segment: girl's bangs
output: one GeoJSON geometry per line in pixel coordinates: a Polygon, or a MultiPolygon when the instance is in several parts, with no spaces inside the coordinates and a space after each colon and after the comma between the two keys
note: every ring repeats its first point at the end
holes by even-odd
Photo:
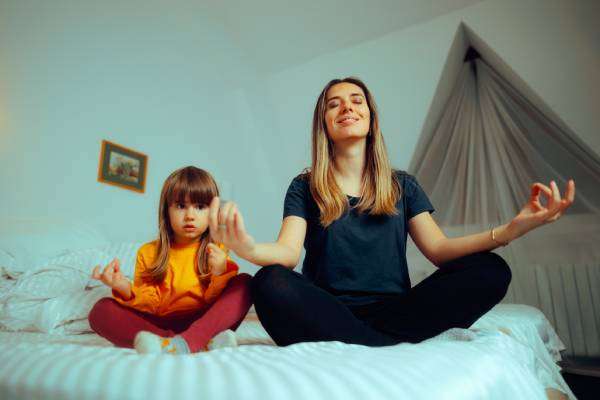
{"type": "Polygon", "coordinates": [[[194,175],[180,176],[174,183],[167,196],[167,200],[168,204],[180,203],[184,203],[188,198],[190,202],[202,206],[208,206],[214,197],[218,195],[218,190],[214,181],[208,176],[193,174],[194,175]]]}

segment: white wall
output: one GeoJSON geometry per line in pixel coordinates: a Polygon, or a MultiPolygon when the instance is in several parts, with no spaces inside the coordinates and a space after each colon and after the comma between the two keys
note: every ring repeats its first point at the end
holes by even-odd
{"type": "Polygon", "coordinates": [[[600,56],[597,2],[589,0],[487,0],[443,17],[332,53],[275,74],[260,78],[253,67],[247,65],[221,25],[195,2],[127,1],[127,7],[114,0],[85,5],[61,0],[50,3],[28,1],[0,3],[0,183],[3,189],[0,204],[0,219],[11,216],[29,217],[51,216],[90,220],[113,240],[147,240],[156,232],[156,207],[162,181],[172,170],[190,163],[210,170],[218,180],[233,183],[233,196],[245,213],[247,225],[258,240],[273,240],[278,232],[285,191],[291,179],[310,163],[310,126],[316,97],[328,79],[349,75],[362,77],[373,92],[380,108],[383,131],[394,166],[406,169],[428,113],[458,26],[462,20],[529,84],[568,125],[599,153],[600,56]],[[149,164],[146,194],[140,194],[96,182],[100,144],[104,138],[148,154],[149,164]]]}
{"type": "Polygon", "coordinates": [[[191,164],[208,169],[221,181],[233,182],[237,175],[237,164],[244,155],[253,154],[233,145],[248,133],[239,129],[247,105],[236,89],[242,80],[248,79],[248,69],[240,61],[238,51],[219,25],[203,17],[203,8],[185,3],[127,1],[127,7],[118,1],[80,3],[68,1],[38,2],[3,2],[0,8],[0,119],[0,181],[3,187],[0,216],[34,217],[47,215],[77,219],[84,218],[95,224],[113,240],[147,240],[156,233],[156,208],[162,183],[171,170],[191,164]],[[101,139],[107,139],[147,154],[149,158],[146,192],[141,194],[96,182],[101,139]]]}
{"type": "Polygon", "coordinates": [[[459,24],[462,20],[497,53],[560,117],[597,152],[600,153],[600,114],[597,110],[600,99],[600,62],[597,39],[600,29],[593,25],[591,14],[596,13],[600,19],[599,7],[588,1],[552,0],[511,0],[493,1],[489,0],[417,26],[399,31],[378,39],[335,52],[267,78],[269,108],[274,112],[263,117],[273,119],[274,127],[270,140],[285,149],[270,159],[287,180],[310,162],[310,128],[312,112],[319,92],[329,79],[351,75],[361,77],[374,93],[381,113],[381,124],[391,158],[396,167],[407,168],[417,140],[422,130],[450,48],[459,24]]]}

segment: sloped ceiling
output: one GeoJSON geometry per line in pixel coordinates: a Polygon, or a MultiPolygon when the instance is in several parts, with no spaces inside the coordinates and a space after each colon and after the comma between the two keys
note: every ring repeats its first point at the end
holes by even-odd
{"type": "Polygon", "coordinates": [[[225,30],[229,33],[234,44],[240,49],[245,60],[261,74],[277,72],[291,66],[306,62],[311,59],[335,50],[367,41],[406,27],[424,22],[465,7],[481,2],[482,0],[350,0],[291,1],[287,0],[232,0],[228,1],[212,1],[206,10],[224,25],[225,30]]]}

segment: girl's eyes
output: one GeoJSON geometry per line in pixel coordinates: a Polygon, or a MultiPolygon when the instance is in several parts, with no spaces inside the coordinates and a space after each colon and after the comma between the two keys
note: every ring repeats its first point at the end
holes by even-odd
{"type": "MultiPolygon", "coordinates": [[[[208,208],[208,205],[206,205],[194,204],[193,207],[199,210],[202,210],[208,208]]],[[[183,209],[187,208],[185,204],[179,203],[178,203],[174,206],[178,209],[183,209]]]]}

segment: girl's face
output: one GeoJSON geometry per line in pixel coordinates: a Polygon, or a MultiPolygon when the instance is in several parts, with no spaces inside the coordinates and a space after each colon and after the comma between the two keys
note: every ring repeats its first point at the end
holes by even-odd
{"type": "Polygon", "coordinates": [[[200,205],[196,203],[191,203],[187,197],[184,203],[177,202],[170,204],[168,210],[171,227],[175,237],[175,242],[179,244],[187,244],[198,241],[208,227],[208,206],[200,205]]]}
{"type": "Polygon", "coordinates": [[[325,121],[329,138],[335,143],[347,139],[365,138],[369,132],[370,122],[370,112],[363,89],[353,83],[343,82],[334,85],[329,89],[326,95],[326,102],[325,121]]]}

